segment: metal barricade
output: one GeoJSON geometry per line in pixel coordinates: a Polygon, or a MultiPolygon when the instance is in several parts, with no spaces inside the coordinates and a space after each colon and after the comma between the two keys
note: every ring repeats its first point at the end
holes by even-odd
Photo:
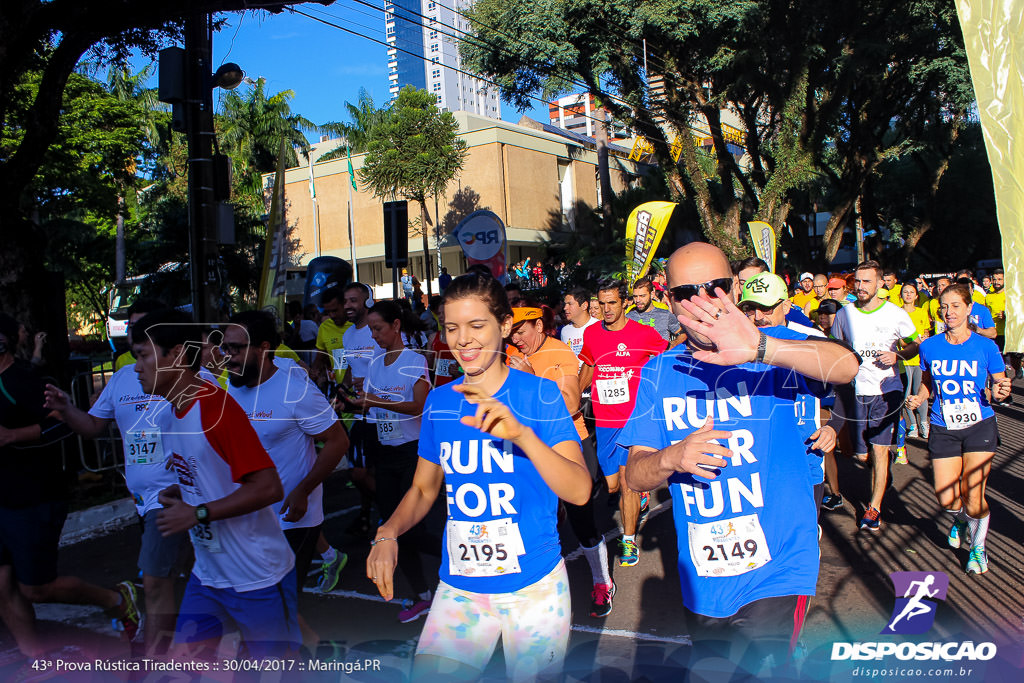
{"type": "MultiPolygon", "coordinates": [[[[76,434],[75,439],[65,439],[62,443],[64,450],[64,467],[68,470],[68,459],[77,457],[81,469],[96,473],[111,470],[117,470],[124,476],[123,446],[120,433],[112,420],[105,433],[88,440],[76,434]]],[[[74,405],[84,411],[88,411],[91,406],[90,398],[98,396],[109,380],[114,370],[104,368],[110,361],[105,359],[95,362],[90,358],[90,369],[73,375],[68,393],[74,405]]]]}

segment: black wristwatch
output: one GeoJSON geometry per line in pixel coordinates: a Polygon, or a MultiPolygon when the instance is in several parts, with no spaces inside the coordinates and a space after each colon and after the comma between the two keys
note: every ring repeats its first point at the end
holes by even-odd
{"type": "Polygon", "coordinates": [[[205,504],[201,504],[195,508],[195,515],[198,522],[204,524],[209,521],[209,512],[207,507],[205,504]]]}
{"type": "Polygon", "coordinates": [[[759,341],[756,353],[756,362],[764,362],[766,351],[767,341],[767,337],[763,331],[759,331],[759,341]]]}

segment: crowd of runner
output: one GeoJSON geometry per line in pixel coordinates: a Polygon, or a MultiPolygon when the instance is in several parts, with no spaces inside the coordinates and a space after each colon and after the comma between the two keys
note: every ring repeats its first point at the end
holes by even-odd
{"type": "Polygon", "coordinates": [[[692,242],[634,282],[605,278],[546,301],[530,298],[548,279],[520,262],[505,286],[480,267],[444,282],[438,298],[373,302],[371,288],[358,282],[328,289],[318,307],[290,306],[283,329],[272,314],[250,310],[210,328],[156,301],[136,300],[129,313],[129,350],[116,360],[116,370],[88,406],[77,406],[62,387],[41,384],[35,369],[45,337],[30,352],[23,326],[0,313],[0,615],[30,664],[52,650],[36,633],[32,603],[67,602],[101,605],[149,656],[213,656],[226,629],[238,630],[246,657],[278,656],[316,645],[319,637],[299,612],[305,581],[315,561],[321,566],[316,591],[335,590],[349,555],[325,538],[323,483],[337,468],[346,469],[362,503],[349,531],[370,545],[365,574],[385,599],[405,598],[400,622],[426,617],[414,662],[415,680],[472,680],[485,667],[500,640],[510,679],[556,677],[566,654],[572,609],[558,526],[572,529],[592,573],[590,617],[611,614],[617,575],[642,562],[638,542],[655,490],[669,484],[686,623],[696,647],[737,646],[735,660],[752,673],[787,662],[818,579],[818,511],[852,507],[868,534],[880,531],[891,468],[906,463],[905,438],[926,439],[948,544],[966,550],[966,573],[988,571],[986,481],[999,436],[993,406],[1010,401],[1011,381],[1021,373],[1020,355],[1003,353],[1006,308],[1002,270],[905,279],[869,260],[846,274],[803,273],[791,286],[756,257],[731,264],[716,246],[692,242]],[[138,562],[143,600],[133,580],[102,588],[57,572],[57,546],[68,509],[57,442],[72,432],[94,438],[114,422],[122,438],[126,476],[142,528],[138,562]],[[838,479],[837,457],[856,458],[871,475],[868,500],[848,500],[838,479]],[[622,532],[609,549],[594,501],[610,494],[622,532]],[[185,597],[177,605],[173,583],[186,571],[185,597]],[[424,555],[440,556],[439,571],[428,571],[424,555]]]}

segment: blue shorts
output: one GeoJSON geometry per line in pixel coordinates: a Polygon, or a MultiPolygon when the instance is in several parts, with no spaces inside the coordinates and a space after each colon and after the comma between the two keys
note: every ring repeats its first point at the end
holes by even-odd
{"type": "Polygon", "coordinates": [[[619,468],[625,466],[628,456],[628,450],[617,443],[622,427],[614,428],[596,426],[597,457],[600,468],[606,477],[619,474],[619,468]]]}
{"type": "Polygon", "coordinates": [[[868,454],[870,445],[892,446],[903,405],[903,390],[897,390],[881,395],[857,395],[852,406],[853,420],[848,419],[855,454],[868,454]]]}
{"type": "Polygon", "coordinates": [[[146,575],[157,578],[169,578],[177,576],[177,569],[185,563],[179,561],[185,548],[190,546],[187,532],[165,537],[161,534],[156,523],[159,509],[152,509],[140,518],[142,534],[140,552],[138,562],[140,570],[146,575]]]}
{"type": "Polygon", "coordinates": [[[201,642],[221,638],[225,624],[233,624],[240,632],[244,652],[239,655],[255,659],[267,657],[282,657],[298,651],[302,641],[297,619],[297,581],[294,567],[280,582],[265,588],[243,592],[228,588],[212,588],[203,586],[194,573],[190,576],[181,605],[175,629],[174,644],[201,642]]]}

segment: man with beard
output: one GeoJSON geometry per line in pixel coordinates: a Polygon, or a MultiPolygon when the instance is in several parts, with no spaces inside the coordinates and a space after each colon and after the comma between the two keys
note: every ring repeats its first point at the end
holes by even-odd
{"type": "Polygon", "coordinates": [[[880,529],[879,516],[889,472],[889,452],[903,405],[903,387],[898,370],[898,362],[917,356],[918,344],[916,327],[907,312],[892,303],[878,299],[881,281],[879,264],[874,261],[866,261],[858,265],[854,273],[854,291],[856,302],[838,311],[831,331],[834,338],[848,342],[863,360],[854,383],[855,396],[848,402],[844,401],[851,412],[850,419],[855,457],[873,467],[871,497],[860,522],[860,528],[876,532],[880,529]]]}
{"type": "MultiPolygon", "coordinates": [[[[286,495],[278,513],[281,527],[295,556],[297,591],[301,593],[324,520],[322,483],[335,468],[348,447],[348,439],[336,415],[324,396],[301,370],[281,369],[274,364],[274,351],[279,341],[274,319],[263,311],[249,311],[234,315],[225,330],[222,348],[228,358],[226,366],[229,372],[229,394],[241,406],[278,471],[286,495]],[[314,444],[319,441],[324,444],[318,455],[314,444]]],[[[316,643],[316,639],[300,617],[306,641],[316,643]]]]}
{"type": "MultiPolygon", "coordinates": [[[[367,322],[368,308],[373,305],[369,287],[359,282],[352,282],[343,289],[343,309],[349,325],[343,335],[343,363],[346,368],[339,397],[344,404],[351,391],[361,391],[368,367],[372,359],[383,352],[372,337],[372,332],[367,322]]],[[[368,534],[371,527],[370,510],[375,491],[375,485],[371,472],[372,464],[369,460],[368,445],[374,442],[371,433],[375,428],[366,422],[363,411],[347,404],[344,412],[353,414],[349,436],[351,444],[350,461],[352,465],[351,480],[361,494],[361,512],[353,524],[353,530],[362,535],[368,534]]],[[[334,586],[326,586],[332,582],[328,576],[324,589],[331,590],[334,586]]]]}
{"type": "Polygon", "coordinates": [[[645,277],[637,280],[633,286],[633,300],[634,306],[625,316],[630,319],[655,329],[664,340],[671,342],[681,333],[681,327],[678,321],[668,309],[654,304],[652,296],[653,292],[653,285],[650,278],[645,277]]]}

